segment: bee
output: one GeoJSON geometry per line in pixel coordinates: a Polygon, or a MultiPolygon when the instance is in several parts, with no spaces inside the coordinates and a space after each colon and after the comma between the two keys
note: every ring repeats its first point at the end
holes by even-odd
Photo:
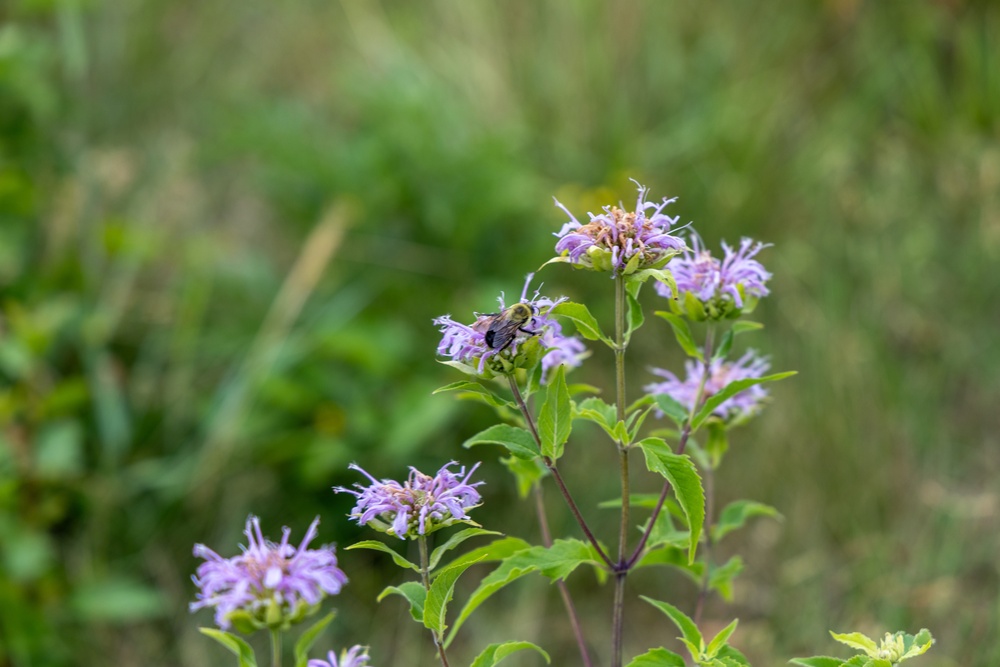
{"type": "Polygon", "coordinates": [[[518,302],[498,313],[488,314],[477,314],[478,318],[474,326],[476,330],[483,332],[486,345],[490,348],[496,350],[498,354],[511,345],[514,341],[518,332],[522,332],[531,335],[536,335],[541,332],[531,330],[526,327],[535,315],[535,308],[529,304],[518,302]]]}

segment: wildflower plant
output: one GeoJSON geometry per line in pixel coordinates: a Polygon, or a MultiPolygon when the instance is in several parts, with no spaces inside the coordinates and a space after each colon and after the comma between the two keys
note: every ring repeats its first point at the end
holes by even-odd
{"type": "MultiPolygon", "coordinates": [[[[333,490],[356,497],[349,518],[389,537],[388,541],[366,539],[346,549],[370,549],[386,554],[412,578],[384,589],[377,599],[404,598],[412,618],[427,631],[440,663],[492,667],[514,653],[529,651],[549,663],[545,647],[502,635],[470,660],[457,661],[448,652],[464,624],[494,593],[534,572],[556,583],[582,666],[595,665],[595,645],[614,667],[746,667],[749,660],[730,643],[739,622],[734,620],[712,636],[704,635],[706,602],[714,596],[729,601],[743,564],[738,555],[720,563],[716,545],[755,517],[782,518],[777,509],[749,500],[736,500],[717,511],[714,478],[728,451],[731,430],[759,415],[771,399],[764,385],[793,376],[793,372],[770,373],[771,360],[741,346],[744,337],[763,327],[745,318],[769,291],[770,274],[757,258],[766,244],[744,238],[735,249],[723,243],[723,258],[713,257],[693,230],[683,240],[677,218],[665,214],[675,199],[647,201],[648,189],[640,185],[634,210],[610,204],[584,222],[556,200],[569,219],[555,235],[554,256],[542,265],[559,264],[610,274],[615,306],[607,318],[597,318],[585,304],[528,293],[534,275],[529,273],[518,301],[508,304],[501,293],[498,312],[455,319],[447,315],[432,320],[441,333],[437,354],[464,377],[435,391],[484,403],[495,411],[499,422],[459,443],[463,448],[499,446],[522,499],[531,496],[537,534],[504,535],[480,526],[470,515],[484,501],[476,463],[467,468],[452,459],[431,476],[411,467],[406,480],[379,479],[356,464],[349,466],[368,480],[333,490]],[[631,657],[624,656],[623,628],[631,605],[625,583],[636,569],[654,567],[678,568],[694,585],[695,601],[689,611],[666,601],[654,587],[639,599],[662,612],[676,629],[687,657],[659,645],[631,657]],[[599,505],[618,509],[620,517],[616,539],[598,538],[584,510],[598,499],[578,503],[576,481],[563,477],[562,459],[582,449],[566,445],[596,432],[579,430],[579,421],[597,425],[608,462],[616,462],[621,496],[599,505]],[[669,325],[654,333],[667,345],[673,340],[688,357],[681,374],[647,360],[650,376],[639,396],[628,392],[625,360],[633,335],[647,323],[642,300],[651,292],[655,316],[669,325]],[[565,580],[582,569],[613,588],[605,634],[584,631],[565,580]],[[607,402],[596,387],[568,382],[567,376],[591,354],[581,338],[613,356],[615,373],[607,402]],[[553,485],[577,524],[573,535],[554,536],[549,529],[544,487],[553,485]],[[482,578],[456,610],[453,605],[457,579],[475,573],[482,578]],[[653,497],[631,492],[637,473],[660,479],[660,492],[653,497]],[[403,548],[408,540],[417,542],[419,562],[412,562],[403,548]],[[452,553],[474,539],[481,544],[455,557],[452,553]],[[644,462],[645,472],[633,470],[634,459],[644,462]],[[652,278],[656,291],[642,289],[652,278]]],[[[304,576],[292,563],[322,561],[304,556],[314,526],[297,550],[288,544],[288,532],[278,546],[264,541],[255,522],[242,561],[223,559],[201,546],[195,552],[207,559],[195,580],[202,589],[193,608],[214,606],[221,630],[206,632],[244,650],[224,628],[286,630],[344,583],[329,550],[324,578],[304,576]],[[236,572],[247,562],[255,562],[254,579],[236,572]]],[[[792,660],[803,667],[890,667],[925,652],[933,641],[924,629],[915,636],[889,633],[880,645],[858,633],[832,636],[865,653],[845,660],[821,656],[792,660]]],[[[300,641],[296,667],[368,667],[368,654],[360,646],[305,663],[309,642],[300,641]]],[[[587,456],[601,456],[592,446],[587,456]]]]}

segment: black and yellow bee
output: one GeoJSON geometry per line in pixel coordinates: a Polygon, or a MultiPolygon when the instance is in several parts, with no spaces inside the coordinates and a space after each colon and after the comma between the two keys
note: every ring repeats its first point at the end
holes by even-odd
{"type": "Polygon", "coordinates": [[[477,314],[478,318],[473,328],[484,333],[484,339],[487,346],[492,349],[496,350],[498,354],[511,345],[519,331],[531,335],[536,335],[540,332],[525,328],[535,315],[535,308],[530,304],[518,302],[498,313],[488,314],[477,314]]]}

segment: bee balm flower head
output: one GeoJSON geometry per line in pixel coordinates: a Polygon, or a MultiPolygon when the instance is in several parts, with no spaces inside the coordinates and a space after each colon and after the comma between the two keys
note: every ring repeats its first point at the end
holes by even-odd
{"type": "Polygon", "coordinates": [[[590,221],[582,224],[560,201],[555,200],[556,205],[571,218],[556,235],[560,238],[554,247],[559,256],[555,261],[565,261],[580,267],[601,271],[610,271],[613,277],[620,274],[628,275],[643,269],[660,268],[673,256],[686,249],[684,242],[669,232],[680,218],[667,216],[663,210],[677,199],[663,199],[659,204],[645,200],[648,189],[636,182],[639,189],[635,211],[626,211],[616,206],[605,206],[603,215],[589,214],[590,221]]]}
{"type": "Polygon", "coordinates": [[[224,630],[235,624],[240,631],[248,632],[265,627],[285,628],[316,611],[320,602],[328,595],[338,594],[348,577],[337,567],[335,548],[331,545],[309,550],[308,545],[317,535],[318,517],[313,521],[301,543],[296,547],[289,543],[290,529],[284,528],[281,542],[275,543],[266,539],[262,534],[258,517],[250,516],[247,521],[244,533],[249,541],[242,554],[229,558],[223,558],[203,544],[195,544],[194,555],[205,560],[198,568],[193,580],[199,589],[194,602],[189,605],[192,612],[205,607],[215,608],[215,623],[224,630]]]}

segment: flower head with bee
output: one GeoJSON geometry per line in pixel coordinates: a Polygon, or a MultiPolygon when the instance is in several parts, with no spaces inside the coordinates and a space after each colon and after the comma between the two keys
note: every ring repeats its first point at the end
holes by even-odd
{"type": "Polygon", "coordinates": [[[548,314],[554,306],[566,300],[565,296],[555,300],[540,295],[537,289],[531,299],[526,298],[533,274],[528,274],[519,301],[507,307],[503,293],[498,298],[500,313],[478,314],[476,321],[468,325],[457,322],[447,315],[435,319],[434,323],[440,327],[442,338],[438,346],[438,353],[474,368],[481,374],[489,368],[505,373],[505,367],[498,357],[503,356],[516,367],[522,359],[523,345],[536,336],[543,354],[541,360],[543,381],[550,370],[562,364],[572,367],[579,366],[588,351],[576,336],[564,336],[560,322],[548,314]]]}
{"type": "Polygon", "coordinates": [[[679,220],[679,216],[670,217],[662,211],[677,198],[664,198],[659,204],[646,201],[647,188],[633,180],[639,188],[635,211],[625,211],[621,206],[605,206],[601,215],[589,213],[590,221],[582,224],[560,201],[555,200],[555,205],[571,218],[555,235],[560,237],[554,248],[560,255],[554,261],[562,261],[593,270],[610,271],[614,277],[620,274],[629,275],[642,269],[661,268],[671,257],[687,249],[683,240],[671,233],[671,229],[679,220]]]}

